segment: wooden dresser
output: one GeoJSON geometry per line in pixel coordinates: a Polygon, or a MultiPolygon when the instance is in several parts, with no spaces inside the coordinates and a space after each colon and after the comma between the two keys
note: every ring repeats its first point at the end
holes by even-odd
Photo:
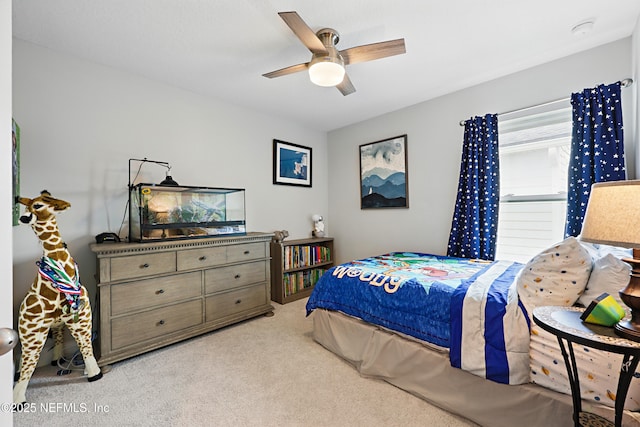
{"type": "Polygon", "coordinates": [[[273,235],[268,233],[249,233],[244,236],[205,238],[148,243],[106,243],[90,245],[97,258],[98,311],[93,314],[99,321],[98,365],[102,366],[200,334],[273,311],[270,301],[270,259],[269,244],[273,235]]]}

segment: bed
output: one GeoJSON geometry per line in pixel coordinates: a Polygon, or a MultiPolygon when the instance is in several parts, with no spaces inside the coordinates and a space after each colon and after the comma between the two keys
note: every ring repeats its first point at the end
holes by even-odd
{"type": "MultiPolygon", "coordinates": [[[[599,248],[589,248],[572,237],[540,253],[526,264],[507,261],[489,262],[411,252],[395,252],[334,266],[319,280],[307,302],[307,314],[313,317],[313,336],[316,341],[351,364],[364,376],[382,379],[443,408],[485,426],[537,425],[564,426],[572,424],[572,403],[563,360],[555,337],[536,327],[530,318],[533,307],[545,305],[574,305],[582,296],[601,291],[602,284],[590,283],[595,261],[611,258],[611,254],[598,253],[599,248]]],[[[583,409],[613,420],[613,399],[621,359],[616,355],[593,350],[577,352],[583,400],[583,409]]],[[[625,405],[624,426],[640,426],[640,379],[633,379],[625,405]]]]}

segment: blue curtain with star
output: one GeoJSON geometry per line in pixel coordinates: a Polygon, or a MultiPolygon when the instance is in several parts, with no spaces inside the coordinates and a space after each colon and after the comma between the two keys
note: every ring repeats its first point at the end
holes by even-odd
{"type": "Polygon", "coordinates": [[[498,122],[496,114],[488,114],[483,117],[475,117],[465,121],[463,149],[457,197],[447,251],[448,256],[494,260],[495,254],[499,204],[499,162],[498,139],[498,122]]]}
{"type": "Polygon", "coordinates": [[[565,229],[565,237],[576,236],[580,234],[592,184],[598,182],[624,180],[626,176],[624,153],[623,126],[621,98],[621,82],[608,85],[601,85],[572,94],[571,98],[573,121],[570,161],[568,175],[567,214],[565,229]]]}

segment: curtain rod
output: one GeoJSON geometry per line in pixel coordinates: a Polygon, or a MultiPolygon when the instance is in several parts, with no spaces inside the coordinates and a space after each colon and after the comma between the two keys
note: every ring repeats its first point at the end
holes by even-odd
{"type": "MultiPolygon", "coordinates": [[[[496,114],[498,115],[503,115],[521,112],[531,109],[541,107],[552,104],[557,102],[570,101],[571,97],[566,97],[568,98],[564,98],[544,103],[527,107],[522,108],[501,113],[496,114]]],[[[621,79],[620,83],[622,87],[627,87],[633,84],[633,79],[629,78],[626,78],[622,80],[621,79]]],[[[460,126],[464,126],[466,120],[460,120],[460,126]]]]}

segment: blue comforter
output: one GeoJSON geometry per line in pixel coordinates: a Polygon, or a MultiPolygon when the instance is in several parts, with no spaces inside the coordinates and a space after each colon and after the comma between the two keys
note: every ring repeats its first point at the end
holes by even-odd
{"type": "Polygon", "coordinates": [[[317,308],[336,310],[374,324],[450,349],[452,365],[498,382],[514,384],[528,381],[528,318],[519,304],[515,288],[515,278],[522,265],[517,263],[490,262],[410,252],[396,252],[355,261],[333,267],[324,274],[316,285],[307,303],[307,315],[317,308]]]}

